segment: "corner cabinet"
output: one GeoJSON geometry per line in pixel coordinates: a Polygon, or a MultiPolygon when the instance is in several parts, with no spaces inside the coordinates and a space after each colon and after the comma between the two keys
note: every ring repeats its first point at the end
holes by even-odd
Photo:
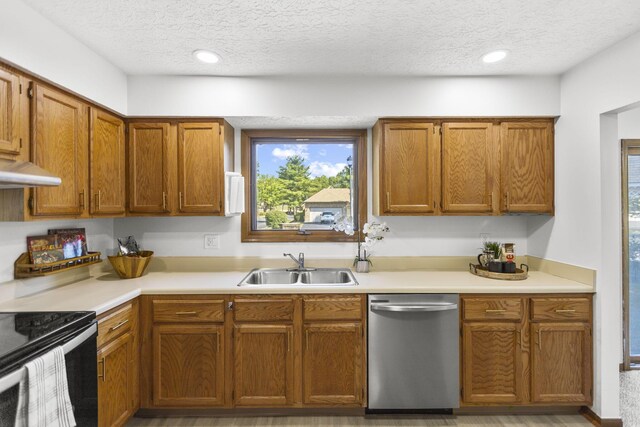
{"type": "Polygon", "coordinates": [[[592,295],[510,296],[499,295],[483,296],[463,296],[461,334],[462,406],[515,405],[590,405],[592,401],[592,317],[592,295]]]}
{"type": "Polygon", "coordinates": [[[126,208],[125,196],[126,192],[125,138],[125,129],[124,122],[119,118],[96,108],[91,108],[90,121],[89,156],[89,198],[90,214],[95,215],[106,215],[115,216],[124,215],[126,208]]]}
{"type": "Polygon", "coordinates": [[[472,118],[452,120],[426,119],[380,119],[373,128],[373,159],[374,215],[494,215],[520,213],[541,214],[554,214],[553,143],[553,118],[536,118],[530,119],[472,118]]]}

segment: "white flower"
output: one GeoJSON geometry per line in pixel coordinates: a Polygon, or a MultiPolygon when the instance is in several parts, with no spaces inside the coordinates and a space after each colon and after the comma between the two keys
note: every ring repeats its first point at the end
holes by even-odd
{"type": "Polygon", "coordinates": [[[370,225],[369,223],[365,223],[363,227],[362,231],[364,234],[368,234],[369,233],[370,225]]]}

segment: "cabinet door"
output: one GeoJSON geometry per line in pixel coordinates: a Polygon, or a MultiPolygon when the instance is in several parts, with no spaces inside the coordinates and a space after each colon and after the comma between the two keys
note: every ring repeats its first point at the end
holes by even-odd
{"type": "Polygon", "coordinates": [[[493,322],[471,322],[463,324],[463,354],[462,358],[463,394],[463,400],[465,404],[514,403],[522,403],[525,385],[522,361],[522,353],[523,339],[519,323],[493,322]]]}
{"type": "Polygon", "coordinates": [[[117,117],[92,107],[91,112],[89,161],[90,200],[90,214],[108,214],[117,215],[125,213],[125,141],[124,122],[117,117]]]}
{"type": "Polygon", "coordinates": [[[168,193],[169,181],[169,161],[168,156],[170,136],[170,125],[166,123],[131,123],[129,131],[129,211],[137,213],[164,213],[169,212],[169,197],[168,193]]]}
{"type": "Polygon", "coordinates": [[[361,322],[351,323],[312,323],[304,326],[303,368],[304,404],[309,405],[360,405],[363,401],[363,331],[361,322]]]}
{"type": "Polygon", "coordinates": [[[153,327],[153,402],[155,406],[219,406],[224,404],[224,327],[220,325],[209,325],[175,324],[173,325],[157,325],[153,327]]]}
{"type": "Polygon", "coordinates": [[[130,361],[132,349],[132,337],[130,333],[126,333],[100,349],[97,354],[98,360],[98,423],[99,427],[118,426],[124,425],[133,410],[132,403],[133,374],[130,361]]]}
{"type": "Polygon", "coordinates": [[[380,198],[383,214],[416,214],[435,213],[435,191],[437,178],[438,156],[437,141],[433,123],[385,123],[384,128],[384,133],[381,151],[381,175],[380,198]]]}
{"type": "Polygon", "coordinates": [[[235,365],[235,382],[234,393],[236,406],[282,406],[292,404],[294,387],[293,329],[293,325],[255,324],[249,325],[235,325],[234,331],[235,365]]]}
{"type": "Polygon", "coordinates": [[[219,123],[179,123],[178,128],[178,177],[179,199],[179,213],[220,213],[222,208],[223,178],[223,166],[222,162],[223,156],[219,123]]]}
{"type": "Polygon", "coordinates": [[[18,154],[20,150],[20,139],[19,126],[20,114],[19,77],[13,73],[0,69],[0,152],[8,154],[18,154]]]}
{"type": "Polygon", "coordinates": [[[508,212],[539,213],[553,213],[554,184],[553,149],[553,124],[549,122],[507,122],[501,124],[502,170],[503,202],[503,208],[508,212]]]}
{"type": "Polygon", "coordinates": [[[442,153],[442,206],[443,212],[454,213],[483,213],[492,211],[495,163],[498,159],[498,147],[494,144],[493,127],[492,123],[443,123],[442,153]]]}
{"type": "Polygon", "coordinates": [[[32,160],[39,166],[62,179],[61,185],[54,187],[34,187],[33,214],[39,216],[79,215],[84,212],[87,200],[87,177],[88,141],[87,106],[79,101],[54,90],[35,84],[34,118],[35,129],[33,133],[32,160]]]}
{"type": "Polygon", "coordinates": [[[589,325],[585,323],[553,323],[535,323],[531,325],[532,335],[532,401],[536,403],[559,403],[590,404],[592,400],[591,391],[591,334],[589,325]]]}

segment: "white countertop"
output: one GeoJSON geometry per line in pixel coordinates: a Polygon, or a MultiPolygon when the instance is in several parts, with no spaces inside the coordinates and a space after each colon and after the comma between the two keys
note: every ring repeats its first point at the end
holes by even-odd
{"type": "Polygon", "coordinates": [[[505,281],[482,278],[465,271],[391,271],[362,274],[354,273],[359,285],[350,287],[341,286],[321,287],[306,285],[273,286],[269,285],[240,287],[236,286],[248,272],[211,272],[203,273],[153,272],[136,279],[120,280],[114,273],[97,275],[93,277],[33,295],[0,303],[0,312],[19,311],[93,311],[100,314],[142,294],[251,294],[356,293],[590,293],[595,291],[592,286],[540,272],[531,271],[525,281],[505,281]]]}

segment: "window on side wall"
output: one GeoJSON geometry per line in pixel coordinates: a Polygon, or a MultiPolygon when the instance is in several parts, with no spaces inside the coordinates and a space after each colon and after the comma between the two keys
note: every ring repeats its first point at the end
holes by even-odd
{"type": "Polygon", "coordinates": [[[366,130],[332,130],[302,131],[286,130],[250,131],[242,131],[242,169],[245,180],[246,211],[242,217],[242,242],[307,242],[354,241],[355,237],[334,230],[333,225],[339,221],[352,223],[357,230],[366,220],[366,130]]]}

